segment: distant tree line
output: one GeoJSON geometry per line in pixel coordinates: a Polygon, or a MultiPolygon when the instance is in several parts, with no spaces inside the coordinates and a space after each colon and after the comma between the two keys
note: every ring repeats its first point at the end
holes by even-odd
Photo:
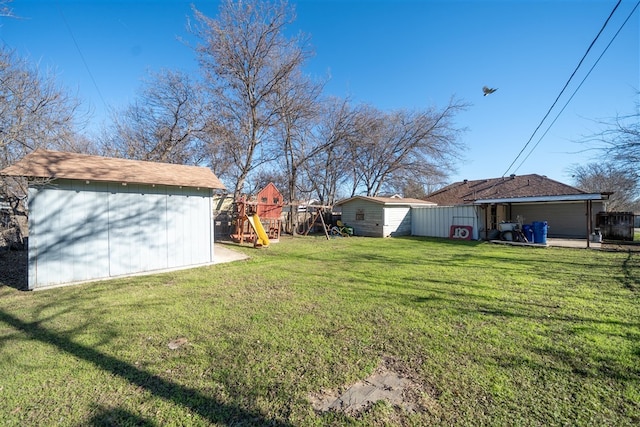
{"type": "MultiPolygon", "coordinates": [[[[340,198],[358,194],[373,196],[397,192],[407,197],[421,197],[446,182],[464,148],[460,137],[464,129],[456,127],[455,117],[469,105],[452,97],[445,106],[418,109],[382,110],[374,106],[355,103],[347,98],[326,97],[323,93],[325,81],[312,78],[303,71],[313,53],[306,34],[288,35],[287,28],[295,21],[295,10],[285,0],[240,2],[223,0],[215,17],[210,18],[194,7],[190,30],[199,42],[193,48],[199,63],[199,75],[166,69],[150,74],[132,103],[116,111],[99,136],[90,141],[81,131],[88,117],[78,100],[57,85],[53,75],[38,69],[4,46],[0,50],[0,167],[5,167],[29,152],[40,147],[144,160],[209,166],[234,194],[252,193],[273,180],[289,201],[316,199],[328,206],[340,198]]],[[[635,126],[614,128],[602,138],[609,144],[606,154],[616,170],[635,171],[636,191],[639,153],[637,120],[635,126]]],[[[0,0],[0,10],[9,15],[8,3],[0,0]]],[[[588,176],[596,171],[585,169],[576,171],[588,176]]]]}
{"type": "Polygon", "coordinates": [[[587,145],[597,153],[597,161],[582,165],[575,165],[570,168],[573,175],[574,182],[577,187],[589,192],[612,192],[607,207],[609,211],[627,211],[640,213],[640,102],[636,106],[636,112],[628,115],[618,116],[611,120],[602,122],[603,131],[587,138],[582,142],[587,145]]]}

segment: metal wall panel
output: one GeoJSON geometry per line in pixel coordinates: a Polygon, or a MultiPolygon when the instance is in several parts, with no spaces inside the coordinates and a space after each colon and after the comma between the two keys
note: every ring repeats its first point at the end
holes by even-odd
{"type": "Polygon", "coordinates": [[[29,254],[29,289],[59,284],[118,276],[157,270],[209,263],[213,261],[213,227],[211,205],[211,191],[207,189],[182,189],[175,187],[136,185],[123,185],[119,183],[97,183],[67,180],[59,180],[47,186],[29,189],[30,229],[29,254]]]}
{"type": "Polygon", "coordinates": [[[411,213],[412,235],[416,236],[437,237],[448,238],[451,225],[473,226],[472,239],[477,240],[479,235],[479,226],[480,222],[478,216],[475,206],[435,206],[433,207],[413,207],[411,213]]]}
{"type": "Polygon", "coordinates": [[[165,186],[159,186],[131,185],[123,186],[117,183],[110,183],[108,196],[109,216],[110,277],[138,272],[168,268],[167,261],[168,256],[167,233],[167,190],[165,186]]]}
{"type": "MultiPolygon", "coordinates": [[[[514,219],[518,216],[522,216],[524,224],[529,224],[535,221],[548,221],[548,236],[562,238],[587,238],[587,211],[586,202],[582,201],[580,202],[521,204],[513,204],[511,214],[514,219]]],[[[596,226],[595,218],[597,213],[604,210],[603,205],[601,201],[594,201],[592,204],[592,219],[591,217],[592,228],[596,226]]]]}
{"type": "Polygon", "coordinates": [[[106,192],[106,186],[93,183],[88,183],[80,181],[70,182],[72,193],[63,209],[67,212],[61,212],[61,217],[66,218],[69,229],[67,233],[70,254],[74,261],[72,265],[73,272],[72,281],[78,281],[89,280],[108,268],[108,206],[102,206],[102,202],[105,198],[106,192]]]}

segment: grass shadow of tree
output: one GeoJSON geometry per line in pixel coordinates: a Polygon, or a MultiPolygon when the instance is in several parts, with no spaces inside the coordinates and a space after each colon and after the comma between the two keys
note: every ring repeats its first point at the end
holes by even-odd
{"type": "Polygon", "coordinates": [[[88,426],[99,427],[122,426],[150,426],[148,427],[159,425],[152,421],[138,415],[132,413],[121,408],[112,408],[100,407],[95,415],[91,417],[88,423],[88,426]]]}
{"type": "MultiPolygon", "coordinates": [[[[177,384],[109,355],[104,354],[90,347],[76,343],[41,326],[40,322],[26,322],[0,310],[0,321],[14,328],[23,332],[32,339],[55,346],[60,350],[92,364],[98,368],[108,372],[125,380],[131,384],[147,390],[155,396],[186,408],[215,424],[218,423],[232,425],[246,423],[253,425],[267,425],[277,427],[289,427],[290,423],[268,418],[256,411],[252,411],[234,404],[222,403],[196,389],[177,384]]],[[[102,419],[94,417],[94,425],[100,425],[109,416],[122,415],[130,421],[144,421],[143,425],[147,425],[146,421],[131,413],[104,413],[102,419]]]]}
{"type": "Polygon", "coordinates": [[[627,258],[623,261],[622,265],[622,269],[624,274],[623,283],[624,287],[634,292],[640,291],[640,278],[639,269],[633,267],[633,255],[640,256],[640,254],[633,252],[629,249],[627,258]]]}

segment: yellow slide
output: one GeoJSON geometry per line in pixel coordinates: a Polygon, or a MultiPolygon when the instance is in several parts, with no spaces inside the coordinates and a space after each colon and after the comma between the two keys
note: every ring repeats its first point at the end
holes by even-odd
{"type": "Polygon", "coordinates": [[[258,214],[255,214],[251,217],[247,217],[248,220],[258,237],[257,243],[263,245],[261,246],[267,247],[270,242],[268,237],[260,221],[258,214]]]}

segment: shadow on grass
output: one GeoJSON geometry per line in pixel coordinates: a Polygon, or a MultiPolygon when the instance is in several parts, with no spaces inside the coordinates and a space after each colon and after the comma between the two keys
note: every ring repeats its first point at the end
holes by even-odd
{"type": "Polygon", "coordinates": [[[495,357],[501,367],[515,368],[526,366],[538,372],[553,370],[559,372],[569,372],[584,378],[591,378],[610,379],[621,382],[634,381],[640,376],[640,370],[612,357],[607,357],[601,354],[595,355],[565,350],[558,347],[546,348],[530,347],[529,350],[543,357],[538,361],[523,356],[513,355],[495,357]]]}
{"type": "Polygon", "coordinates": [[[110,408],[100,407],[98,412],[89,420],[88,426],[97,427],[124,426],[155,426],[158,424],[120,408],[110,408]]]}
{"type": "MultiPolygon", "coordinates": [[[[640,273],[638,268],[633,268],[634,263],[632,258],[634,254],[632,251],[628,251],[627,258],[623,261],[622,265],[622,269],[624,274],[623,283],[624,287],[634,292],[640,291],[640,273]]],[[[635,253],[636,257],[640,256],[640,254],[635,253]]]]}
{"type": "MultiPolygon", "coordinates": [[[[89,362],[98,368],[120,377],[132,384],[144,389],[156,396],[186,408],[198,414],[212,423],[217,423],[233,425],[245,423],[252,425],[265,425],[279,427],[287,427],[291,424],[267,418],[263,415],[235,405],[222,403],[202,393],[198,390],[174,383],[116,358],[102,353],[90,347],[78,344],[41,326],[39,322],[26,322],[0,310],[0,321],[27,334],[32,339],[55,346],[59,349],[78,358],[89,362]]],[[[114,409],[95,416],[92,425],[125,425],[132,421],[132,425],[154,425],[149,421],[119,409],[114,409]],[[124,417],[125,424],[108,424],[110,417],[124,417]]]]}
{"type": "Polygon", "coordinates": [[[474,247],[482,245],[487,242],[480,240],[465,240],[444,238],[434,237],[412,236],[398,236],[393,239],[402,240],[408,240],[412,241],[425,242],[436,243],[446,245],[459,246],[474,247]]]}

